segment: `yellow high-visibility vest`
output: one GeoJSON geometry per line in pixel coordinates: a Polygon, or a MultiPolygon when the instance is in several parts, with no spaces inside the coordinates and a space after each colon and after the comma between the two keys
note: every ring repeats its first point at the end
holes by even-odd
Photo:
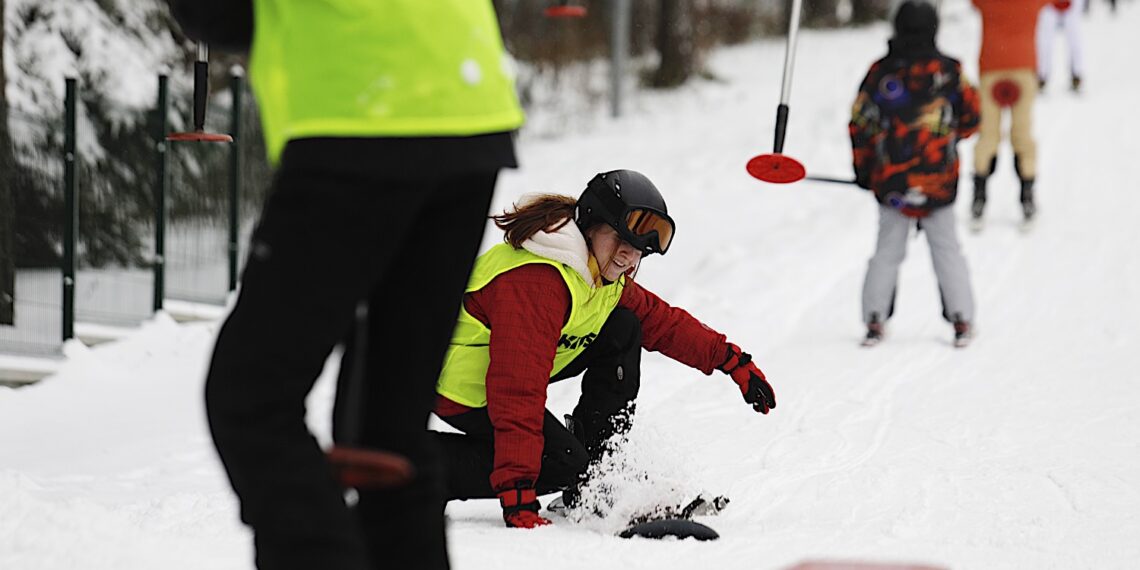
{"type": "MultiPolygon", "coordinates": [[[[564,264],[503,243],[495,246],[477,259],[466,292],[479,291],[501,274],[526,264],[545,263],[558,269],[571,294],[570,314],[561,332],[550,375],[555,375],[578,356],[594,340],[611,313],[617,306],[626,282],[624,275],[616,282],[595,289],[579,272],[564,264]]],[[[492,331],[462,308],[437,386],[437,392],[455,402],[474,408],[486,406],[486,376],[490,361],[489,344],[492,331]]]]}
{"type": "Polygon", "coordinates": [[[258,100],[269,157],[276,164],[287,141],[297,138],[324,137],[378,137],[467,136],[515,130],[524,118],[515,93],[511,60],[505,53],[491,0],[255,0],[255,28],[250,60],[251,83],[258,100]]]}

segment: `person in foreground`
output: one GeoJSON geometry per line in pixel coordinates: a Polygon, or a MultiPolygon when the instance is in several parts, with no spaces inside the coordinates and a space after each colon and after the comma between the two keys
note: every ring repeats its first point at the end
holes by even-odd
{"type": "Polygon", "coordinates": [[[477,254],[499,170],[516,165],[511,132],[523,123],[492,3],[488,0],[322,0],[171,0],[187,35],[222,48],[250,51],[250,80],[258,101],[269,157],[277,166],[272,191],[257,227],[236,304],[219,332],[206,382],[207,415],[214,443],[241,505],[241,519],[252,528],[259,569],[357,570],[387,568],[444,570],[448,567],[438,456],[426,426],[434,398],[434,389],[470,268],[477,254]],[[344,346],[333,433],[336,446],[326,455],[306,426],[306,398],[337,344],[344,346]],[[359,491],[355,505],[345,504],[348,485],[359,491]]]}
{"type": "Polygon", "coordinates": [[[462,434],[435,432],[446,462],[446,499],[499,498],[507,527],[533,528],[551,522],[540,514],[537,496],[562,490],[566,506],[573,506],[589,464],[605,453],[610,436],[628,431],[641,383],[641,350],[656,351],[707,374],[717,370],[728,375],[754,410],[766,414],[776,405],[773,389],[750,355],[682,309],[668,305],[633,279],[644,255],[667,253],[676,229],[661,195],[650,179],[635,171],[618,170],[595,175],[579,198],[555,195],[538,195],[493,218],[507,242],[495,246],[477,259],[437,387],[436,414],[462,434]],[[565,425],[545,408],[548,385],[583,374],[581,397],[565,425]]]}
{"type": "Polygon", "coordinates": [[[959,175],[958,141],[970,136],[979,128],[979,96],[962,73],[960,62],[938,52],[934,42],[939,20],[935,8],[926,2],[908,1],[900,6],[895,19],[895,36],[890,40],[888,54],[872,65],[859,89],[849,126],[857,184],[873,192],[879,204],[879,226],[876,252],[869,262],[862,295],[863,318],[867,328],[864,346],[876,345],[883,337],[885,321],[893,314],[900,265],[905,257],[908,233],[913,224],[925,231],[942,299],[943,317],[954,324],[955,346],[965,346],[973,334],[974,302],[967,264],[959,246],[952,203],[956,200],[959,175]]]}

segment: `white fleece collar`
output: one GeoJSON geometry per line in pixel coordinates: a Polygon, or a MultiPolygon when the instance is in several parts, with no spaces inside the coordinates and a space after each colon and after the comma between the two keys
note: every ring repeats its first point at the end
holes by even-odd
{"type": "Polygon", "coordinates": [[[594,286],[594,279],[590,272],[588,263],[589,257],[588,247],[584,237],[575,222],[571,219],[555,231],[538,231],[532,237],[521,244],[522,248],[532,253],[564,264],[572,268],[580,274],[586,282],[594,286]]]}

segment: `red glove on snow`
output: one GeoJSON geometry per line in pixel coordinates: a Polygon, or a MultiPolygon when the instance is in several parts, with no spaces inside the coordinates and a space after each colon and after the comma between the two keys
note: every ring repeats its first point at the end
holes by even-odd
{"type": "Polygon", "coordinates": [[[755,411],[766,414],[776,405],[773,389],[766,379],[765,375],[751,360],[751,355],[743,352],[737,345],[729,343],[725,362],[717,368],[728,374],[739,387],[746,402],[751,404],[755,411]]]}
{"type": "Polygon", "coordinates": [[[503,516],[507,527],[516,528],[533,528],[550,524],[552,522],[538,514],[540,506],[533,485],[528,482],[519,482],[515,488],[499,492],[498,496],[503,512],[503,516]]]}

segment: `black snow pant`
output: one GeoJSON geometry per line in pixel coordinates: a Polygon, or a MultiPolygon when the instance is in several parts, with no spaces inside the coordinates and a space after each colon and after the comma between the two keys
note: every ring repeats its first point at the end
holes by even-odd
{"type": "MultiPolygon", "coordinates": [[[[573,433],[550,412],[546,410],[543,428],[544,443],[541,468],[535,487],[539,495],[577,487],[591,462],[604,454],[606,442],[613,434],[627,432],[640,384],[640,368],[642,331],[639,319],[629,309],[617,308],[611,314],[593,342],[565,368],[551,378],[551,382],[573,378],[585,372],[582,379],[582,394],[572,414],[573,433]]],[[[447,500],[496,497],[490,483],[494,462],[494,442],[493,429],[486,408],[480,408],[442,419],[463,434],[432,432],[439,442],[445,466],[447,500]]]]}
{"type": "Polygon", "coordinates": [[[443,174],[414,169],[377,169],[375,149],[327,139],[290,142],[253,240],[237,303],[219,332],[206,384],[206,404],[213,440],[241,505],[241,517],[254,531],[257,566],[262,569],[448,569],[441,500],[442,484],[437,450],[425,427],[435,397],[434,390],[470,270],[479,247],[498,170],[443,174]],[[335,346],[349,340],[358,303],[365,300],[370,304],[367,351],[363,359],[347,354],[342,365],[362,361],[366,383],[358,446],[395,452],[412,460],[417,476],[411,484],[391,490],[361,491],[355,508],[348,508],[330,465],[305,423],[305,399],[335,346]]]}

